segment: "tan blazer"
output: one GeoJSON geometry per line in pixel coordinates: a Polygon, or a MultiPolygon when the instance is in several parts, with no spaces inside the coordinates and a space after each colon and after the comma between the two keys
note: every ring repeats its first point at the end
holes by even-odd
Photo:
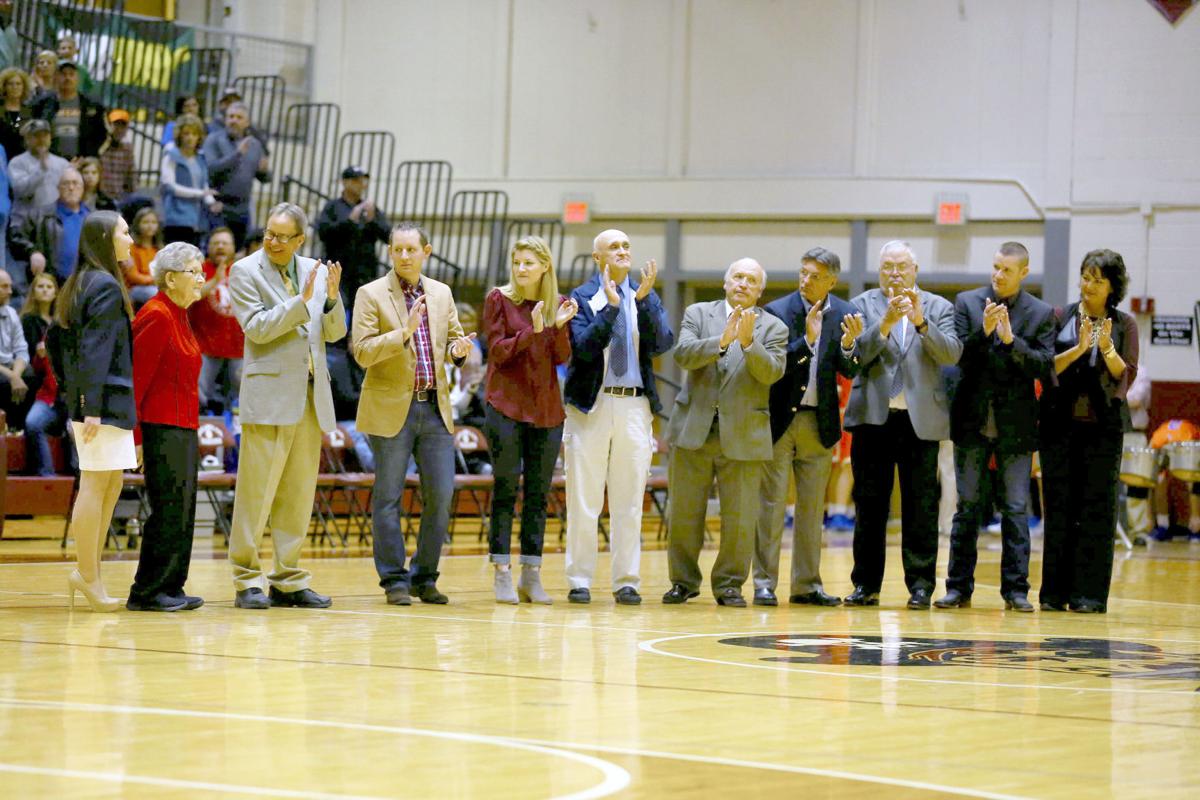
{"type": "MultiPolygon", "coordinates": [[[[353,356],[366,371],[359,401],[356,422],[357,430],[365,434],[390,437],[399,433],[407,418],[414,390],[416,355],[415,337],[406,342],[401,338],[408,319],[408,312],[400,282],[393,269],[384,276],[359,288],[354,304],[351,339],[353,356]]],[[[439,409],[448,431],[453,432],[453,416],[444,364],[449,355],[449,343],[463,335],[450,287],[423,274],[420,280],[426,299],[426,310],[433,352],[439,409]]]]}

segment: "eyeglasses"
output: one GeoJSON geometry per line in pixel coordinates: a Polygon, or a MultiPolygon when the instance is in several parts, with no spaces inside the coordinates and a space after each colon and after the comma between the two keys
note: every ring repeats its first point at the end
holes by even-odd
{"type": "Polygon", "coordinates": [[[177,270],[171,271],[172,274],[181,275],[190,275],[196,280],[205,280],[205,276],[203,270],[190,270],[186,269],[184,270],[177,270]]]}
{"type": "Polygon", "coordinates": [[[300,233],[288,235],[279,234],[269,229],[266,229],[263,234],[263,239],[276,242],[283,245],[285,245],[303,234],[300,233]]]}

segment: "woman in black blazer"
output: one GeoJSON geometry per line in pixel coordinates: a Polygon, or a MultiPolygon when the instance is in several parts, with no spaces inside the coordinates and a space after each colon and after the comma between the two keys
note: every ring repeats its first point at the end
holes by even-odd
{"type": "Polygon", "coordinates": [[[61,329],[59,352],[68,417],[79,458],[80,480],[69,527],[77,547],[77,567],[67,579],[72,608],[75,590],[83,593],[93,611],[116,611],[122,601],[109,597],[100,579],[100,550],[122,487],[122,471],[137,468],[139,459],[132,439],[135,420],[133,385],[131,322],[133,312],[118,262],[129,259],[132,242],[127,223],[114,211],[101,211],[90,214],[83,223],[79,252],[79,268],[65,282],[59,296],[56,320],[61,329]]]}
{"type": "Polygon", "coordinates": [[[1137,373],[1139,342],[1135,319],[1116,309],[1128,286],[1128,275],[1121,255],[1106,249],[1090,251],[1081,262],[1080,301],[1059,312],[1055,345],[1055,385],[1045,387],[1041,399],[1041,453],[1045,502],[1043,577],[1039,597],[1042,611],[1071,610],[1082,613],[1105,613],[1113,564],[1117,488],[1123,433],[1131,429],[1126,393],[1137,373]]]}

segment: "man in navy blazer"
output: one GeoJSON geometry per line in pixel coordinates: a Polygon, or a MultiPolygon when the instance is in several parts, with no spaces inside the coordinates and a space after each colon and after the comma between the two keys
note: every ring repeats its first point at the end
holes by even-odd
{"type": "Polygon", "coordinates": [[[832,466],[832,448],[841,437],[836,374],[852,377],[857,372],[858,358],[854,351],[855,339],[862,329],[862,315],[856,315],[850,304],[831,294],[840,274],[839,256],[825,248],[815,247],[803,254],[798,290],[766,305],[765,310],[784,322],[789,332],[785,376],[770,387],[769,402],[773,455],[765,467],[762,482],[762,505],[758,517],[753,561],[754,605],[775,606],[789,467],[795,474],[796,494],[789,599],[793,604],[840,605],[840,598],[825,593],[819,570],[826,489],[832,466]]]}
{"type": "Polygon", "coordinates": [[[1034,611],[1027,598],[1030,545],[1027,511],[1033,450],[1038,448],[1038,405],[1033,383],[1050,375],[1054,359],[1055,315],[1052,307],[1020,288],[1029,270],[1027,249],[1018,242],[1005,242],[995,254],[991,285],[958,294],[955,304],[955,329],[964,349],[959,362],[960,378],[951,407],[951,437],[954,443],[958,507],[953,522],[946,595],[933,604],[939,608],[969,607],[974,586],[978,532],[984,511],[981,488],[993,454],[997,463],[1002,540],[1001,592],[1006,608],[1024,612],[1034,611]]]}
{"type": "Polygon", "coordinates": [[[566,415],[563,437],[567,501],[566,564],[570,603],[588,603],[598,553],[597,528],[607,489],[610,524],[611,573],[614,596],[619,604],[639,605],[641,519],[644,490],[653,451],[652,414],[660,410],[651,360],[671,348],[675,338],[663,306],[653,287],[658,269],[652,259],[641,272],[641,281],[632,280],[629,236],[618,230],[605,230],[594,239],[593,256],[599,272],[571,294],[580,309],[569,325],[572,353],[564,388],[566,415]]]}

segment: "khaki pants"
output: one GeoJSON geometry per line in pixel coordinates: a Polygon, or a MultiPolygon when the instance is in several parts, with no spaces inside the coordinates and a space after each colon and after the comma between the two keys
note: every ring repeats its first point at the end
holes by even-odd
{"type": "Polygon", "coordinates": [[[259,557],[259,546],[268,521],[271,527],[275,569],[268,577],[269,583],[285,593],[308,588],[311,573],[298,566],[300,552],[309,527],[320,459],[322,432],[317,421],[310,383],[304,412],[298,424],[286,426],[247,424],[243,426],[239,457],[239,465],[229,550],[235,586],[238,591],[255,587],[265,589],[259,557]]]}

